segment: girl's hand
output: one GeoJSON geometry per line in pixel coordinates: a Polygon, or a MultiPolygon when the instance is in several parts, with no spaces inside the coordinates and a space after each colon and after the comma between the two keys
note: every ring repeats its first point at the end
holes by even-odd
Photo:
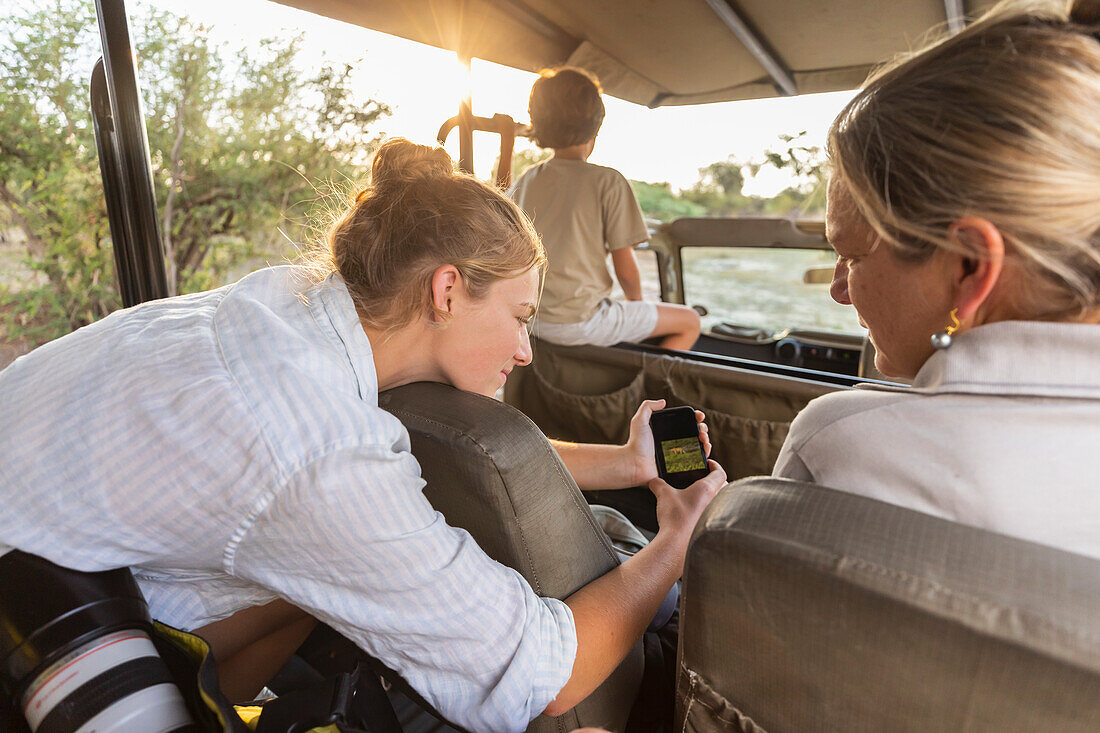
{"type": "Polygon", "coordinates": [[[685,489],[675,489],[659,478],[649,481],[649,487],[657,499],[657,515],[659,526],[659,535],[664,534],[675,539],[685,552],[689,538],[701,515],[720,489],[725,486],[727,477],[723,468],[713,460],[708,460],[709,474],[685,489]]]}
{"type": "MultiPolygon", "coordinates": [[[[633,468],[632,486],[644,485],[658,476],[654,450],[654,441],[649,422],[653,412],[665,408],[666,400],[644,400],[631,420],[628,441],[624,447],[627,458],[633,468]]],[[[709,458],[712,447],[709,435],[709,429],[705,422],[705,416],[703,412],[695,410],[696,419],[699,424],[699,436],[703,446],[705,455],[709,458]]]]}

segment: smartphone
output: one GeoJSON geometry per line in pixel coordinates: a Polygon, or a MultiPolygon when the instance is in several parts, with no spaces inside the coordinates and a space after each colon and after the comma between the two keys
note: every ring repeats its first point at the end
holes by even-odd
{"type": "Polygon", "coordinates": [[[707,462],[699,435],[699,427],[693,407],[685,406],[652,412],[650,424],[654,439],[656,462],[659,476],[674,488],[683,489],[709,474],[707,462]]]}

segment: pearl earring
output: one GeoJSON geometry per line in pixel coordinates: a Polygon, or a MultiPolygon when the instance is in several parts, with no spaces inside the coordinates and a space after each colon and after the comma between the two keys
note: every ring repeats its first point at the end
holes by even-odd
{"type": "Polygon", "coordinates": [[[953,308],[950,314],[953,324],[947,327],[942,331],[934,333],[931,337],[931,345],[938,350],[946,350],[952,345],[953,341],[952,334],[956,332],[960,326],[960,322],[957,316],[957,308],[953,308]]]}

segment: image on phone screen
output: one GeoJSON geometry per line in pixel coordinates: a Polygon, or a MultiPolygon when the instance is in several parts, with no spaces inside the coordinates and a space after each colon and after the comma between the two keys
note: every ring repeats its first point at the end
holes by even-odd
{"type": "Polygon", "coordinates": [[[682,438],[662,441],[661,447],[667,473],[675,473],[706,468],[706,462],[701,450],[697,436],[696,438],[682,438]]]}
{"type": "Polygon", "coordinates": [[[693,408],[685,406],[656,411],[651,415],[650,426],[653,433],[658,475],[673,487],[682,489],[708,474],[708,466],[699,435],[699,428],[693,408]]]}

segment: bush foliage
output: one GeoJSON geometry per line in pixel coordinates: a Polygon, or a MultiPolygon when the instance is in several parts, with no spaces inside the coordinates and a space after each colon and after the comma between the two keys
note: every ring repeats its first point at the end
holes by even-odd
{"type": "MultiPolygon", "coordinates": [[[[313,181],[350,181],[364,173],[364,165],[377,140],[370,126],[390,111],[382,102],[354,100],[350,87],[351,66],[328,64],[311,76],[296,61],[300,39],[272,39],[233,55],[212,42],[206,29],[185,18],[154,10],[131,18],[166,262],[172,293],[192,292],[214,286],[253,263],[282,259],[306,238],[318,196],[313,181]]],[[[8,337],[40,343],[96,320],[120,306],[88,97],[88,79],[100,50],[93,2],[82,0],[57,0],[0,18],[0,31],[10,40],[0,48],[0,220],[25,243],[24,265],[33,275],[20,282],[0,282],[0,302],[8,337]]]]}

